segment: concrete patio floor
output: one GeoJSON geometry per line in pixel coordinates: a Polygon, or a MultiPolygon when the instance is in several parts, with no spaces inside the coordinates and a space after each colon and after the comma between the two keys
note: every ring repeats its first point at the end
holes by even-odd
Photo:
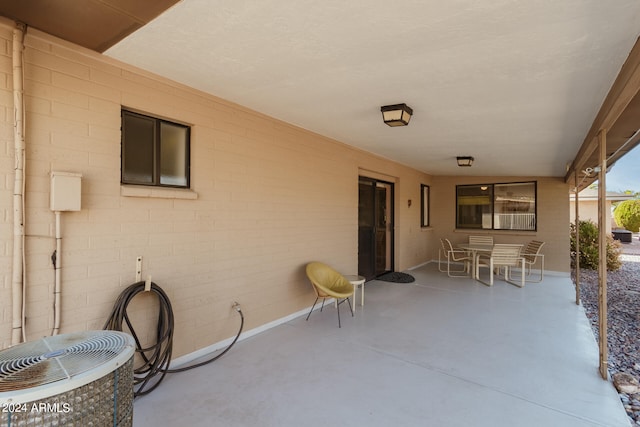
{"type": "Polygon", "coordinates": [[[409,271],[417,279],[411,285],[372,281],[366,284],[365,307],[358,306],[352,319],[346,305],[341,306],[342,326],[339,330],[334,305],[313,313],[307,323],[304,315],[238,342],[224,357],[209,365],[167,377],[156,390],[134,402],[134,427],[157,426],[445,426],[536,426],[627,426],[631,425],[613,385],[598,376],[598,348],[582,307],[574,304],[574,288],[570,278],[546,275],[543,283],[532,283],[521,289],[497,280],[492,289],[468,278],[448,278],[434,263],[409,271]]]}

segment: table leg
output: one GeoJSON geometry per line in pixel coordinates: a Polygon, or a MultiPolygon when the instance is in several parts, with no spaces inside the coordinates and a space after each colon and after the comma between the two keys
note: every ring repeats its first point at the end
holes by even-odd
{"type": "Polygon", "coordinates": [[[362,276],[356,275],[348,275],[344,277],[354,286],[353,302],[353,306],[352,308],[355,313],[355,308],[357,301],[357,296],[358,286],[361,286],[361,297],[360,295],[361,302],[361,306],[365,305],[364,304],[364,283],[366,279],[362,276]]]}
{"type": "Polygon", "coordinates": [[[354,290],[353,299],[352,312],[355,313],[355,309],[357,298],[357,292],[358,286],[355,284],[353,284],[354,290]]]}

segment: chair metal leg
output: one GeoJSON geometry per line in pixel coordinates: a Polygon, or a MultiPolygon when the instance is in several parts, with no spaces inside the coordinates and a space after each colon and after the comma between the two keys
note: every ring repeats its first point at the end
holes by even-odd
{"type": "Polygon", "coordinates": [[[349,306],[350,311],[352,315],[353,318],[354,316],[354,315],[351,303],[349,298],[348,297],[338,302],[337,305],[338,316],[339,324],[339,328],[341,328],[341,321],[339,308],[341,304],[345,302],[345,300],[346,300],[349,306]]]}
{"type": "MultiPolygon", "coordinates": [[[[318,297],[317,297],[306,319],[307,322],[318,300],[318,297]]],[[[324,303],[324,300],[323,301],[324,303]]]]}
{"type": "Polygon", "coordinates": [[[493,286],[494,280],[494,269],[493,260],[491,259],[488,264],[483,265],[484,267],[488,267],[489,277],[489,281],[482,280],[480,277],[480,267],[479,260],[476,260],[475,277],[476,280],[486,285],[487,286],[493,286]]]}
{"type": "Polygon", "coordinates": [[[463,277],[463,275],[453,274],[451,273],[459,273],[463,272],[467,273],[468,276],[470,272],[470,268],[468,264],[468,261],[464,261],[464,270],[451,270],[450,263],[451,265],[451,257],[446,255],[441,247],[438,252],[438,270],[441,272],[447,272],[449,277],[463,277]],[[445,269],[442,267],[443,261],[443,255],[447,262],[447,268],[445,269]]]}
{"type": "Polygon", "coordinates": [[[441,267],[442,263],[442,249],[439,249],[438,256],[438,269],[440,272],[444,272],[447,270],[445,270],[441,267]]]}
{"type": "Polygon", "coordinates": [[[511,276],[511,271],[512,270],[508,269],[505,271],[505,281],[506,281],[511,284],[521,288],[525,286],[525,263],[523,258],[521,261],[521,282],[519,283],[513,280],[511,276]]]}
{"type": "Polygon", "coordinates": [[[452,264],[449,261],[447,264],[447,269],[446,271],[449,277],[465,277],[469,276],[471,269],[469,265],[468,261],[463,261],[463,269],[461,270],[451,269],[450,265],[452,264]],[[465,273],[463,274],[457,274],[459,273],[465,273]]]}
{"type": "MultiPolygon", "coordinates": [[[[528,282],[539,283],[543,281],[544,277],[544,255],[539,255],[537,256],[541,259],[540,272],[539,277],[536,279],[527,279],[526,281],[528,282]]],[[[531,263],[527,263],[527,277],[529,277],[532,273],[533,266],[535,265],[535,262],[531,263]]]]}
{"type": "Polygon", "coordinates": [[[490,272],[490,279],[489,286],[493,286],[494,282],[494,269],[493,264],[491,261],[490,272]]]}
{"type": "Polygon", "coordinates": [[[466,277],[471,276],[472,272],[472,262],[468,259],[463,259],[455,260],[451,254],[446,258],[447,262],[447,266],[446,270],[448,277],[466,277]],[[459,269],[452,269],[450,265],[454,262],[458,263],[458,262],[462,261],[462,269],[458,270],[459,269]]]}
{"type": "MultiPolygon", "coordinates": [[[[350,311],[352,315],[353,318],[354,316],[353,307],[349,298],[346,298],[341,301],[338,300],[340,299],[336,299],[336,306],[338,314],[338,320],[340,329],[341,327],[341,322],[339,306],[346,300],[348,303],[350,311]]],[[[309,318],[314,309],[317,302],[321,297],[317,297],[313,304],[311,309],[306,318],[307,322],[309,318]]],[[[322,300],[321,311],[322,311],[326,298],[322,298],[322,300]]]]}

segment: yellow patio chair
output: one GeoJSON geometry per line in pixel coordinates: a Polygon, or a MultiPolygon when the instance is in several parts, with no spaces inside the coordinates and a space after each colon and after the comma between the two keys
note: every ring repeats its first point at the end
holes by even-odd
{"type": "Polygon", "coordinates": [[[350,311],[353,318],[353,312],[349,298],[354,294],[354,286],[344,277],[339,273],[327,265],[320,262],[312,262],[306,265],[306,274],[311,283],[316,295],[315,301],[306,319],[307,322],[319,298],[322,298],[321,312],[326,298],[335,298],[337,302],[337,307],[339,327],[341,326],[339,306],[346,300],[349,305],[350,311]]]}
{"type": "Polygon", "coordinates": [[[494,282],[494,271],[500,271],[500,267],[505,267],[505,281],[519,287],[524,287],[525,283],[525,264],[524,257],[521,255],[522,245],[518,244],[496,244],[490,254],[479,254],[476,259],[474,276],[477,280],[486,285],[492,286],[494,282]],[[521,271],[521,278],[520,282],[514,281],[511,276],[511,269],[515,267],[520,267],[521,271]],[[489,282],[480,279],[479,271],[483,266],[489,269],[489,282]]]}
{"type": "Polygon", "coordinates": [[[527,280],[527,282],[533,282],[537,283],[542,282],[544,273],[544,254],[540,253],[541,249],[544,244],[542,241],[532,240],[527,245],[523,250],[522,255],[525,261],[525,266],[527,269],[527,277],[531,275],[532,269],[539,259],[540,261],[540,273],[539,277],[535,280],[527,280]]]}

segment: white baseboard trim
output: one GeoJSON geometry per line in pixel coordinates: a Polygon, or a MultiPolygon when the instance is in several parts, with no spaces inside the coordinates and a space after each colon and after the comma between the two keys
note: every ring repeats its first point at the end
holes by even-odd
{"type": "MultiPolygon", "coordinates": [[[[544,275],[547,275],[555,277],[571,277],[571,272],[566,272],[546,270],[545,268],[544,275]]],[[[438,259],[432,259],[427,261],[409,268],[406,270],[414,270],[429,264],[433,263],[438,264],[438,259]]],[[[453,263],[451,264],[462,265],[462,263],[453,263]]],[[[514,269],[514,272],[519,272],[519,269],[514,269]]],[[[533,274],[535,274],[537,270],[535,268],[533,274]]]]}
{"type": "MultiPolygon", "coordinates": [[[[220,341],[208,346],[176,358],[171,361],[170,366],[172,369],[176,368],[180,368],[189,364],[196,360],[225,348],[233,342],[234,336],[227,339],[220,341]]],[[[285,323],[295,319],[301,316],[306,316],[312,308],[307,306],[307,308],[267,323],[247,331],[243,331],[238,339],[238,342],[285,323]]],[[[324,304],[334,304],[334,299],[327,298],[324,304]]],[[[320,309],[320,304],[313,311],[320,309]]]]}
{"type": "MultiPolygon", "coordinates": [[[[198,359],[225,348],[234,340],[234,336],[174,359],[170,363],[171,368],[179,368],[188,364],[198,359]]],[[[242,332],[237,341],[241,341],[302,316],[308,314],[312,307],[308,307],[299,311],[259,326],[250,330],[242,332]]],[[[566,272],[551,271],[545,270],[545,275],[560,277],[570,277],[570,273],[566,272]]],[[[409,271],[414,270],[431,263],[437,263],[437,260],[430,260],[406,269],[409,271]]],[[[333,304],[334,299],[327,299],[325,303],[333,304]]],[[[314,311],[320,309],[321,306],[317,306],[314,311]]]]}
{"type": "Polygon", "coordinates": [[[407,270],[409,271],[414,270],[431,263],[435,261],[432,260],[427,260],[429,261],[426,261],[417,265],[410,267],[407,270]]]}

